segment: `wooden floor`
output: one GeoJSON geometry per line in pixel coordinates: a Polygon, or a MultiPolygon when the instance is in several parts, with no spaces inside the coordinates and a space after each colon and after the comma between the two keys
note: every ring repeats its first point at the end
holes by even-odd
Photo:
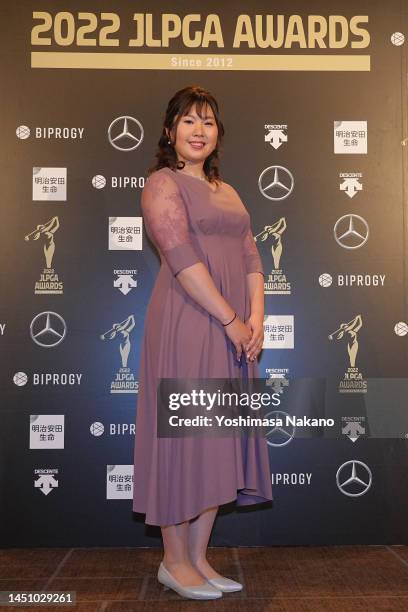
{"type": "MultiPolygon", "coordinates": [[[[156,577],[163,550],[142,548],[0,549],[0,591],[34,590],[57,591],[65,590],[76,591],[77,605],[73,609],[83,611],[184,611],[209,609],[223,611],[260,611],[309,612],[408,611],[408,546],[334,546],[332,547],[208,548],[208,560],[219,573],[242,582],[245,588],[239,593],[224,594],[221,599],[213,601],[195,601],[182,598],[172,590],[164,591],[156,577]]],[[[70,610],[66,607],[19,607],[1,607],[1,610],[70,610]]]]}

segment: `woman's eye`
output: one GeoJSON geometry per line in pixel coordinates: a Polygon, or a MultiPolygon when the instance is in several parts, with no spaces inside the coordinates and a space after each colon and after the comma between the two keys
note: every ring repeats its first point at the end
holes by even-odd
{"type": "MultiPolygon", "coordinates": [[[[214,124],[211,122],[206,122],[206,125],[212,126],[214,124]]],[[[187,123],[191,123],[194,121],[190,120],[186,120],[183,122],[187,123]]]]}

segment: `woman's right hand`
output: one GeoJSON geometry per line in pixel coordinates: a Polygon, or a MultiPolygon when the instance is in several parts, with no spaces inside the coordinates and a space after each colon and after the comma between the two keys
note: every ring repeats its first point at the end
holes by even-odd
{"type": "Polygon", "coordinates": [[[230,339],[234,345],[236,350],[238,363],[241,359],[242,351],[246,352],[245,351],[247,345],[251,338],[251,332],[242,320],[237,316],[231,323],[224,327],[225,332],[230,339]]]}

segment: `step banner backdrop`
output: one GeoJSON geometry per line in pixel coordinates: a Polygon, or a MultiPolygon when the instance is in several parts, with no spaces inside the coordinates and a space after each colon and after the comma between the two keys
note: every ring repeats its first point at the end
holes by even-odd
{"type": "Polygon", "coordinates": [[[285,401],[271,412],[282,419],[265,431],[270,458],[274,503],[237,509],[233,503],[221,508],[212,535],[211,545],[369,544],[408,543],[408,507],[407,100],[408,3],[401,0],[212,2],[76,2],[28,0],[1,5],[2,55],[2,184],[0,340],[1,344],[0,481],[0,544],[7,547],[98,546],[161,546],[160,528],[144,525],[144,516],[132,512],[134,434],[139,386],[139,362],[145,312],[161,262],[144,230],[139,199],[159,140],[166,105],[177,89],[194,84],[210,89],[218,101],[226,132],[221,158],[222,178],[237,190],[251,215],[252,229],[265,270],[265,339],[259,362],[263,383],[285,401]],[[297,416],[288,423],[287,412],[297,416]]]}

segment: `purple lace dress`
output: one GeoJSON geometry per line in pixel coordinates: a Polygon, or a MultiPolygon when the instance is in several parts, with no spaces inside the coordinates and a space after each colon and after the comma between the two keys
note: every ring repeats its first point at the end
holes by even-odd
{"type": "Polygon", "coordinates": [[[161,265],[146,312],[139,373],[139,393],[137,403],[134,461],[133,511],[146,514],[145,523],[155,525],[175,524],[194,518],[207,508],[236,500],[237,505],[248,505],[272,500],[271,474],[266,439],[258,437],[220,437],[158,438],[156,426],[156,387],[159,378],[220,378],[259,377],[257,360],[247,364],[244,357],[239,364],[235,357],[235,350],[221,323],[187,294],[175,276],[183,268],[202,262],[207,268],[218,290],[244,322],[250,316],[250,303],[246,275],[253,272],[264,274],[260,258],[252,233],[249,214],[236,191],[223,181],[214,192],[212,184],[179,171],[163,168],[150,175],[143,190],[141,202],[146,231],[160,253],[161,265]]]}

